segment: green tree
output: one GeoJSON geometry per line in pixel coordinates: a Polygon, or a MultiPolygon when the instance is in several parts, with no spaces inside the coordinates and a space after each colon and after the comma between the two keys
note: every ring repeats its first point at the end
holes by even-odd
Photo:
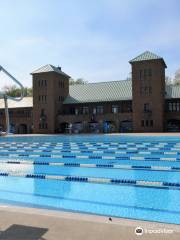
{"type": "Polygon", "coordinates": [[[168,85],[172,85],[173,84],[172,79],[168,76],[166,76],[165,79],[165,83],[168,85]]]}
{"type": "Polygon", "coordinates": [[[175,76],[173,82],[174,85],[180,85],[180,69],[179,69],[175,72],[175,76]]]}
{"type": "Polygon", "coordinates": [[[85,80],[81,78],[75,79],[77,80],[70,78],[69,83],[69,85],[74,85],[78,84],[81,85],[89,83],[85,80]]]}
{"type": "MultiPolygon", "coordinates": [[[[21,94],[21,89],[16,87],[16,85],[8,85],[3,87],[3,92],[4,92],[8,95],[14,97],[19,97],[21,94]]],[[[29,96],[28,97],[33,95],[32,88],[25,87],[24,90],[24,95],[25,97],[29,96]]]]}

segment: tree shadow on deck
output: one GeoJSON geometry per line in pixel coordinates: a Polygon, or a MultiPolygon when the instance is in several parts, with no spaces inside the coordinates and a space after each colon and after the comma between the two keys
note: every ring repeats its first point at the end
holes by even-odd
{"type": "Polygon", "coordinates": [[[46,228],[41,228],[28,226],[12,224],[9,228],[4,231],[0,231],[0,240],[44,240],[46,239],[41,237],[49,230],[46,228]]]}

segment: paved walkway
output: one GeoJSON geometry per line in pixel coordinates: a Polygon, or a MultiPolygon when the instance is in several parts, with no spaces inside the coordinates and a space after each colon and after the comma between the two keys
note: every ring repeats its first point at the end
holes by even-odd
{"type": "Polygon", "coordinates": [[[83,214],[69,213],[57,211],[17,207],[7,206],[0,206],[0,239],[5,240],[122,240],[132,240],[141,239],[145,240],[149,239],[162,240],[180,240],[180,226],[177,225],[152,223],[132,220],[113,218],[111,222],[107,217],[105,217],[83,214]],[[138,225],[144,229],[144,234],[138,237],[135,233],[135,229],[138,225]],[[158,232],[164,232],[162,233],[156,233],[158,232]]]}

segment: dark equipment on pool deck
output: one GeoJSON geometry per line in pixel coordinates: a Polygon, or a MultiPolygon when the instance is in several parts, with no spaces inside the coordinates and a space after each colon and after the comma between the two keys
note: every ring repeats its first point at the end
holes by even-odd
{"type": "Polygon", "coordinates": [[[9,118],[8,103],[8,99],[10,99],[14,101],[21,101],[23,99],[24,95],[24,88],[22,84],[8,72],[1,66],[0,67],[0,73],[1,71],[3,72],[17,84],[19,85],[21,90],[21,93],[20,97],[12,97],[7,95],[6,92],[0,92],[0,98],[3,98],[4,99],[5,109],[6,125],[6,131],[4,132],[0,132],[0,135],[6,135],[10,133],[10,125],[9,118]]]}

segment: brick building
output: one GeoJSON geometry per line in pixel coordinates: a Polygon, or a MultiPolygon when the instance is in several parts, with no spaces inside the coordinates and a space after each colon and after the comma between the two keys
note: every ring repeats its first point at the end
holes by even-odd
{"type": "MultiPolygon", "coordinates": [[[[14,102],[9,99],[9,111],[10,115],[11,131],[17,133],[62,133],[70,131],[75,133],[86,132],[152,132],[175,131],[180,131],[180,86],[165,85],[165,71],[166,65],[164,59],[148,51],[129,61],[132,67],[132,78],[128,80],[95,83],[91,83],[82,85],[75,85],[69,86],[69,80],[70,76],[64,73],[60,67],[55,67],[51,65],[47,65],[38,69],[32,73],[33,83],[33,98],[29,97],[25,98],[20,102],[14,102]]],[[[0,126],[5,129],[5,120],[3,100],[1,98],[0,103],[0,126]]]]}

